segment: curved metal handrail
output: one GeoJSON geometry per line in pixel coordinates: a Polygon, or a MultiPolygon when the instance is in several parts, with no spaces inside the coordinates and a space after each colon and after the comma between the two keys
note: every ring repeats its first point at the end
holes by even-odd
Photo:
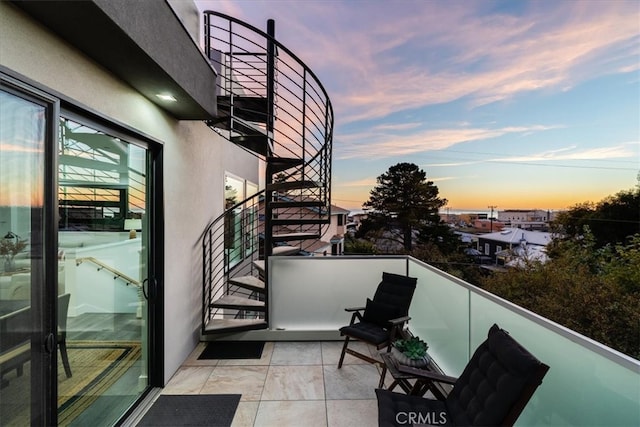
{"type": "Polygon", "coordinates": [[[202,12],[206,15],[214,15],[222,18],[251,30],[251,31],[264,37],[274,42],[278,48],[284,51],[302,65],[311,75],[321,88],[325,97],[329,99],[327,91],[324,88],[319,79],[313,71],[296,55],[286,47],[263,31],[255,27],[236,18],[217,12],[209,10],[202,12]]]}
{"type": "MultiPolygon", "coordinates": [[[[215,298],[230,291],[226,281],[230,274],[254,274],[253,261],[270,254],[270,249],[260,252],[257,245],[254,252],[246,251],[246,242],[233,239],[245,239],[248,231],[264,238],[264,247],[272,248],[272,235],[300,231],[307,232],[309,227],[316,227],[319,236],[328,222],[330,211],[330,188],[331,158],[334,118],[333,108],[327,92],[317,76],[299,57],[275,38],[272,21],[268,23],[268,33],[238,19],[218,12],[207,10],[205,14],[205,52],[218,72],[218,95],[219,117],[208,124],[222,136],[267,162],[267,189],[236,204],[214,219],[207,227],[202,236],[203,264],[203,324],[215,314],[208,308],[215,298]],[[300,161],[284,168],[268,166],[295,159],[300,161]],[[300,208],[309,201],[314,208],[300,208]],[[291,207],[282,205],[288,200],[293,202],[291,207]],[[308,187],[309,182],[318,183],[308,187]]],[[[299,244],[301,251],[310,247],[299,244]]]]}

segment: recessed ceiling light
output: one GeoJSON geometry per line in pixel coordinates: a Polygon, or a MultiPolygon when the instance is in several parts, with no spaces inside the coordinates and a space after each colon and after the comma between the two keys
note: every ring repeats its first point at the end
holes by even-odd
{"type": "Polygon", "coordinates": [[[157,97],[162,100],[168,102],[176,102],[177,100],[173,95],[169,94],[156,94],[157,97]]]}

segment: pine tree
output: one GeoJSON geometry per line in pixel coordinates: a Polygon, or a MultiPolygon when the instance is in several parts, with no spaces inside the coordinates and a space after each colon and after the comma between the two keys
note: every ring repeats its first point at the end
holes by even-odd
{"type": "Polygon", "coordinates": [[[415,164],[407,163],[398,163],[377,178],[377,185],[371,190],[369,199],[363,206],[372,210],[372,222],[379,224],[384,224],[386,228],[392,229],[397,228],[402,232],[400,239],[406,251],[411,251],[413,243],[413,232],[431,223],[436,224],[440,222],[438,210],[447,204],[447,200],[438,197],[439,191],[432,181],[427,180],[426,173],[415,164]]]}

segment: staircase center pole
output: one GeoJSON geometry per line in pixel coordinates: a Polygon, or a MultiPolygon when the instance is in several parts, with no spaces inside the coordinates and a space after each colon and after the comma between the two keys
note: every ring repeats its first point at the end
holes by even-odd
{"type": "Polygon", "coordinates": [[[273,243],[272,241],[273,229],[272,219],[273,215],[272,201],[274,192],[268,189],[273,182],[273,178],[274,172],[268,159],[273,156],[275,118],[274,120],[275,102],[275,21],[270,18],[267,22],[267,78],[266,86],[267,88],[267,120],[266,125],[268,146],[267,151],[266,175],[265,180],[266,189],[265,194],[265,230],[264,253],[265,264],[264,265],[265,299],[265,321],[269,324],[269,265],[268,260],[273,251],[273,243]]]}

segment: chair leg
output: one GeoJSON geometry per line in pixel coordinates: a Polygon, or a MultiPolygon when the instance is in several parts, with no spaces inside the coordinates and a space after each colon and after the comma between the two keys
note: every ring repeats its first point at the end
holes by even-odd
{"type": "Polygon", "coordinates": [[[351,337],[347,336],[346,335],[342,350],[338,365],[338,369],[340,369],[342,367],[345,355],[348,345],[350,338],[351,337]]]}
{"type": "Polygon", "coordinates": [[[66,345],[66,341],[64,340],[58,343],[63,364],[67,378],[71,378],[72,377],[72,373],[69,362],[67,352],[66,345]]]}

